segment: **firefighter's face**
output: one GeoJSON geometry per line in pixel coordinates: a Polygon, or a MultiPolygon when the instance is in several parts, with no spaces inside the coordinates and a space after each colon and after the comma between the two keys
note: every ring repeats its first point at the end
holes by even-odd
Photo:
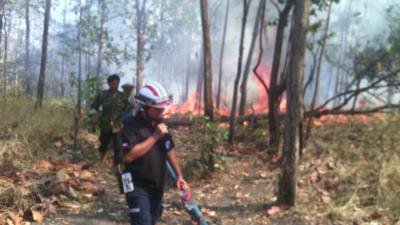
{"type": "Polygon", "coordinates": [[[118,90],[119,82],[118,80],[112,80],[108,82],[109,88],[111,92],[116,92],[118,90]]]}
{"type": "Polygon", "coordinates": [[[153,119],[158,120],[156,119],[161,119],[163,118],[163,114],[165,110],[164,108],[159,108],[149,107],[148,112],[148,116],[149,116],[153,119]]]}

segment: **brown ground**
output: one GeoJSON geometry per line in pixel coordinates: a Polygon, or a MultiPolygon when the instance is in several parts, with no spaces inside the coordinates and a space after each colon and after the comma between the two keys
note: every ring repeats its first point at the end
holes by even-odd
{"type": "MultiPolygon", "coordinates": [[[[267,210],[275,199],[274,195],[277,175],[277,170],[272,167],[267,167],[262,160],[262,155],[254,149],[237,146],[235,150],[224,156],[223,163],[219,164],[217,172],[200,179],[193,179],[189,178],[195,201],[198,203],[209,224],[306,224],[294,213],[282,213],[271,218],[267,217],[267,210]]],[[[41,223],[33,223],[37,224],[93,224],[97,225],[116,224],[129,224],[124,196],[118,194],[115,177],[111,173],[110,166],[111,160],[110,158],[106,166],[99,166],[97,162],[88,170],[96,171],[95,184],[104,189],[105,193],[99,196],[89,195],[78,200],[67,204],[55,215],[41,223]]],[[[192,224],[190,217],[186,213],[174,187],[169,181],[165,195],[163,216],[158,224],[192,224]]],[[[94,149],[82,152],[85,157],[95,160],[98,153],[94,149]]],[[[181,147],[177,147],[177,153],[187,157],[187,152],[181,147]]]]}

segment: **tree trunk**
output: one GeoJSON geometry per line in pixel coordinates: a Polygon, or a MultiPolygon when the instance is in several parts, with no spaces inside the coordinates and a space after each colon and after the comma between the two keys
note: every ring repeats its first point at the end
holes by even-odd
{"type": "Polygon", "coordinates": [[[294,2],[288,1],[285,6],[283,10],[279,13],[279,17],[276,35],[272,68],[270,79],[270,91],[268,97],[268,106],[269,110],[268,119],[269,124],[268,128],[270,133],[269,152],[271,154],[276,154],[280,148],[281,138],[282,134],[281,127],[281,120],[279,119],[281,96],[284,90],[283,86],[285,81],[281,78],[279,80],[281,60],[283,42],[284,38],[284,33],[290,11],[294,2]]]}
{"type": "MultiPolygon", "coordinates": [[[[66,62],[65,55],[65,51],[66,47],[65,45],[65,41],[63,41],[63,51],[62,56],[61,73],[61,79],[60,86],[61,94],[60,92],[61,97],[64,97],[65,95],[65,60],[66,62]]],[[[67,0],[64,1],[63,19],[63,32],[65,35],[66,18],[67,0]]]]}
{"type": "Polygon", "coordinates": [[[232,103],[232,106],[230,114],[229,128],[228,141],[229,143],[233,143],[234,132],[235,130],[236,110],[237,102],[238,88],[241,76],[242,68],[242,61],[243,55],[244,41],[245,31],[247,19],[247,16],[250,3],[249,1],[243,0],[243,15],[241,29],[240,41],[239,48],[238,65],[237,72],[234,84],[232,103]]]}
{"type": "Polygon", "coordinates": [[[247,81],[249,76],[251,64],[252,63],[253,55],[256,44],[260,23],[260,18],[262,11],[263,9],[264,11],[265,0],[260,0],[257,12],[255,24],[254,25],[250,47],[247,58],[244,70],[243,75],[242,81],[240,89],[241,89],[241,95],[239,107],[239,115],[244,115],[245,113],[247,98],[247,81]]]}
{"type": "Polygon", "coordinates": [[[137,26],[137,39],[136,60],[136,88],[137,94],[143,84],[144,74],[143,76],[144,64],[144,54],[145,36],[144,38],[145,32],[146,27],[145,29],[146,20],[145,22],[146,17],[145,13],[146,5],[146,0],[143,1],[142,6],[139,5],[139,0],[136,0],[137,26]]]}
{"type": "Polygon", "coordinates": [[[30,0],[26,0],[25,4],[25,21],[26,25],[25,38],[25,66],[26,84],[26,92],[30,97],[32,94],[32,75],[30,63],[30,0]]]}
{"type": "MultiPolygon", "coordinates": [[[[315,83],[313,96],[311,104],[310,111],[313,111],[315,108],[319,94],[319,88],[321,69],[322,61],[324,56],[326,44],[328,37],[329,26],[331,13],[331,9],[333,2],[334,1],[331,1],[328,8],[326,23],[323,35],[320,52],[319,53],[319,57],[317,63],[315,79],[315,83]]],[[[312,127],[312,122],[313,120],[311,116],[307,121],[307,125],[305,135],[304,144],[308,140],[312,127]]]]}
{"type": "MultiPolygon", "coordinates": [[[[159,27],[158,29],[160,34],[159,45],[160,46],[159,51],[164,53],[165,52],[166,52],[165,46],[164,35],[164,27],[165,21],[164,17],[165,13],[165,1],[160,1],[159,22],[159,27]]],[[[164,67],[164,63],[160,63],[158,66],[158,68],[157,75],[159,80],[163,80],[164,82],[165,76],[162,75],[165,71],[164,67]]],[[[160,62],[162,62],[166,59],[165,54],[160,54],[159,58],[160,62]]]]}
{"type": "Polygon", "coordinates": [[[98,4],[100,5],[100,16],[101,14],[100,23],[100,27],[98,39],[97,59],[96,74],[96,78],[99,82],[101,80],[100,76],[102,67],[102,60],[103,40],[105,38],[103,38],[105,31],[106,10],[106,5],[105,0],[98,0],[98,4]]]}
{"type": "MultiPolygon", "coordinates": [[[[187,59],[185,74],[185,79],[183,95],[182,102],[186,102],[188,100],[189,92],[189,88],[191,72],[191,52],[190,48],[188,48],[187,59]]],[[[191,40],[190,43],[192,43],[191,40]]]]}
{"type": "Polygon", "coordinates": [[[226,11],[225,15],[223,32],[221,50],[220,55],[219,66],[218,85],[216,103],[216,107],[218,110],[220,106],[221,90],[221,85],[222,77],[223,61],[225,45],[226,37],[226,33],[228,20],[229,16],[230,0],[227,0],[226,11]]]}
{"type": "Polygon", "coordinates": [[[8,46],[10,22],[11,16],[9,15],[7,19],[6,15],[4,18],[5,19],[4,30],[4,63],[3,67],[4,85],[4,96],[7,96],[8,74],[8,65],[7,60],[8,62],[8,46]]]}
{"type": "Polygon", "coordinates": [[[298,0],[294,2],[293,26],[292,30],[291,53],[287,77],[287,107],[288,113],[285,122],[285,131],[282,167],[282,172],[279,178],[278,203],[282,205],[294,206],[296,198],[297,165],[298,161],[298,156],[300,149],[300,131],[303,115],[303,96],[304,64],[306,41],[306,28],[308,24],[309,6],[309,0],[298,0]]]}
{"type": "Polygon", "coordinates": [[[198,73],[198,77],[196,87],[196,97],[195,95],[196,102],[194,108],[196,110],[201,111],[202,100],[203,92],[203,85],[204,75],[203,77],[204,71],[204,59],[203,61],[204,55],[204,42],[203,39],[201,43],[200,54],[199,66],[198,73]]]}
{"type": "Polygon", "coordinates": [[[212,58],[211,47],[210,30],[208,18],[208,9],[207,0],[200,0],[201,9],[201,13],[202,29],[204,48],[204,114],[212,120],[214,119],[213,113],[213,109],[212,86],[212,58]]]}
{"type": "Polygon", "coordinates": [[[3,26],[4,14],[4,10],[5,4],[4,0],[0,0],[0,42],[1,44],[2,36],[3,26]]]}
{"type": "Polygon", "coordinates": [[[46,0],[45,12],[44,17],[44,28],[43,33],[42,46],[41,61],[39,78],[38,83],[37,95],[37,99],[35,107],[36,109],[41,108],[43,100],[44,91],[45,79],[46,68],[47,58],[48,36],[49,24],[50,18],[51,0],[46,0]]]}
{"type": "MultiPolygon", "coordinates": [[[[5,27],[3,27],[4,19],[4,11],[5,11],[4,7],[5,5],[4,0],[0,0],[0,44],[1,44],[3,28],[5,27]]],[[[4,82],[6,81],[3,81],[3,94],[5,97],[6,93],[6,84],[4,82]]],[[[1,58],[1,53],[0,55],[0,60],[1,58]]]]}
{"type": "Polygon", "coordinates": [[[82,9],[81,0],[79,0],[79,21],[77,38],[78,46],[78,89],[77,102],[75,115],[74,119],[75,123],[74,136],[74,141],[73,150],[77,152],[78,143],[79,131],[81,112],[81,95],[82,95],[81,91],[82,69],[82,45],[81,40],[82,24],[82,9]]]}

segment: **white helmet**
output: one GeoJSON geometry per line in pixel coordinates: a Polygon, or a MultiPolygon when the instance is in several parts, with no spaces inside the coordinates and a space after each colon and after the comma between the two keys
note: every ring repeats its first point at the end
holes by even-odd
{"type": "Polygon", "coordinates": [[[136,99],[139,104],[146,105],[151,107],[160,108],[166,108],[170,103],[171,105],[171,99],[169,95],[167,93],[163,86],[156,82],[148,82],[140,89],[138,95],[137,93],[136,99]]]}

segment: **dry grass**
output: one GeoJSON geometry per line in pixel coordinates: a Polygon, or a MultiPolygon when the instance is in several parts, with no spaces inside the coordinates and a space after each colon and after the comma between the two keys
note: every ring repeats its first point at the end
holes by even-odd
{"type": "Polygon", "coordinates": [[[304,198],[298,208],[303,213],[309,217],[314,218],[314,222],[321,221],[325,224],[349,224],[353,223],[360,224],[368,224],[374,221],[378,224],[394,224],[400,217],[400,168],[399,160],[400,152],[400,132],[398,128],[400,124],[400,115],[391,115],[386,118],[365,123],[356,120],[345,123],[319,127],[314,130],[314,135],[308,146],[306,154],[301,166],[302,179],[305,185],[300,191],[304,192],[304,198]],[[315,196],[310,195],[310,186],[316,194],[315,196]],[[314,203],[309,205],[310,201],[314,203]]]}
{"type": "Polygon", "coordinates": [[[15,155],[20,158],[29,157],[27,158],[37,160],[48,154],[48,149],[52,144],[53,140],[58,137],[69,138],[72,128],[72,116],[73,109],[71,104],[54,100],[45,101],[43,108],[40,110],[34,110],[34,102],[27,98],[23,97],[10,97],[1,103],[0,114],[0,159],[5,154],[15,155]]]}
{"type": "Polygon", "coordinates": [[[69,140],[72,129],[72,115],[73,109],[71,104],[65,102],[53,100],[46,100],[41,110],[36,111],[34,108],[34,102],[28,98],[19,96],[21,97],[8,97],[6,101],[2,99],[0,110],[0,207],[0,211],[5,212],[9,210],[14,210],[23,209],[27,203],[32,200],[33,196],[28,196],[36,190],[27,190],[21,180],[15,179],[20,176],[15,175],[22,171],[31,170],[33,165],[39,160],[50,157],[55,154],[53,143],[54,139],[59,137],[69,140]]]}

